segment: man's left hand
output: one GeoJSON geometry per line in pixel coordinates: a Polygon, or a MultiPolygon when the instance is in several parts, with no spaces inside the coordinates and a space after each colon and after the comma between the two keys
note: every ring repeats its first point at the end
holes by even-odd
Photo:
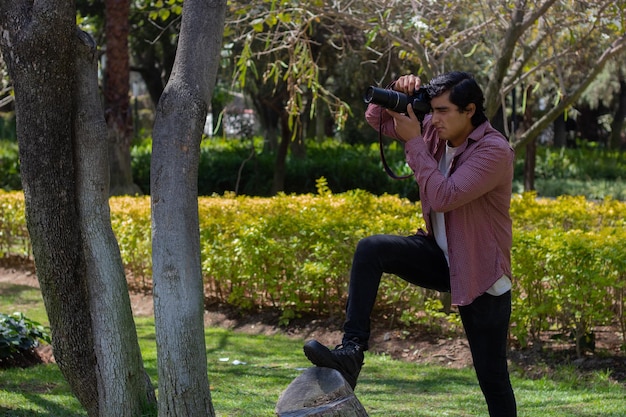
{"type": "Polygon", "coordinates": [[[394,119],[394,127],[399,140],[406,142],[416,137],[421,136],[421,125],[410,104],[407,107],[407,114],[398,113],[387,109],[387,113],[394,119]]]}

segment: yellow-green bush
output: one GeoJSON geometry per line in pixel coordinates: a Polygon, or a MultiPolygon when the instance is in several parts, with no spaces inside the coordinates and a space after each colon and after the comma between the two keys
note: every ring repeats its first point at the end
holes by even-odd
{"type": "Polygon", "coordinates": [[[131,285],[137,285],[143,287],[149,286],[152,272],[151,243],[151,226],[150,203],[149,197],[115,197],[110,199],[112,228],[117,238],[120,251],[131,285]]]}
{"type": "Polygon", "coordinates": [[[574,333],[580,355],[582,337],[592,332],[595,326],[618,323],[626,336],[626,324],[624,314],[624,295],[626,280],[626,253],[623,249],[623,243],[626,239],[626,203],[609,199],[593,202],[580,197],[563,196],[556,199],[537,199],[533,193],[513,197],[511,211],[514,221],[514,242],[512,255],[514,283],[514,304],[512,316],[512,333],[524,346],[529,340],[537,342],[541,333],[547,330],[555,330],[574,333]]]}
{"type": "MultiPolygon", "coordinates": [[[[282,310],[285,321],[300,313],[312,311],[325,314],[343,311],[352,254],[359,238],[376,233],[394,233],[409,234],[415,231],[419,222],[419,207],[409,201],[390,196],[376,197],[360,190],[339,195],[326,194],[293,196],[281,195],[271,198],[256,198],[227,196],[199,199],[199,206],[203,269],[209,296],[246,308],[257,306],[272,306],[282,310]]],[[[399,292],[391,288],[396,283],[388,282],[381,287],[383,294],[399,292]]],[[[413,307],[419,308],[423,301],[413,307]]]]}
{"type": "Polygon", "coordinates": [[[27,257],[31,255],[30,243],[25,220],[25,206],[23,194],[20,192],[7,192],[0,189],[0,257],[15,256],[27,257]]]}
{"type": "MultiPolygon", "coordinates": [[[[419,205],[395,196],[375,196],[362,190],[333,195],[321,181],[316,195],[281,195],[271,198],[262,198],[228,195],[198,198],[199,207],[202,267],[208,301],[226,302],[244,309],[264,307],[280,309],[284,322],[302,313],[330,314],[341,313],[344,307],[352,253],[359,239],[375,233],[410,234],[423,226],[419,205]]],[[[626,252],[622,249],[626,236],[626,203],[608,199],[594,202],[578,197],[560,197],[556,199],[539,199],[532,193],[512,197],[511,211],[514,222],[513,267],[514,292],[513,297],[512,334],[523,344],[537,340],[543,331],[556,329],[575,332],[579,336],[600,325],[619,323],[625,331],[624,307],[626,272],[626,252]]],[[[149,286],[151,275],[150,201],[148,197],[126,197],[110,199],[113,226],[132,285],[149,286]]],[[[441,307],[437,293],[411,286],[396,277],[382,280],[377,306],[403,323],[430,322],[441,307]]],[[[29,255],[28,236],[24,222],[23,195],[15,192],[0,194],[0,256],[29,255]]]]}

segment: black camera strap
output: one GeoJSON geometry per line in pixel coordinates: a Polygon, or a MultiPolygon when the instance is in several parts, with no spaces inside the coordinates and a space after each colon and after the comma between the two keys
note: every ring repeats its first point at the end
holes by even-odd
{"type": "Polygon", "coordinates": [[[407,179],[413,177],[413,174],[408,174],[403,176],[399,176],[395,174],[388,164],[385,157],[384,153],[384,149],[382,135],[381,130],[382,132],[382,112],[381,112],[378,132],[379,140],[380,157],[385,171],[392,179],[399,180],[407,179]]]}

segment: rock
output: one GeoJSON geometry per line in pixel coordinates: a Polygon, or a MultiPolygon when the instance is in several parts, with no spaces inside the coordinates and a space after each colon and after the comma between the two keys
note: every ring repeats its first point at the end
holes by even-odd
{"type": "Polygon", "coordinates": [[[290,384],[280,396],[275,409],[277,416],[283,417],[368,417],[367,413],[349,385],[337,370],[319,367],[312,367],[307,369],[290,384]]]}

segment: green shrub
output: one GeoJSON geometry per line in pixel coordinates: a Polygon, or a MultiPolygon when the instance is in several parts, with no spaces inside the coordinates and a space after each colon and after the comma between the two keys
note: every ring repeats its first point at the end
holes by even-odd
{"type": "Polygon", "coordinates": [[[152,267],[151,250],[151,228],[150,201],[148,197],[115,197],[110,200],[112,227],[117,239],[121,255],[131,284],[144,288],[149,288],[152,267]]]}
{"type": "Polygon", "coordinates": [[[573,333],[579,349],[578,353],[582,354],[580,343],[582,337],[592,332],[594,327],[623,322],[620,304],[626,279],[626,254],[619,249],[626,234],[623,228],[605,227],[598,231],[564,230],[559,228],[536,231],[516,231],[513,249],[513,271],[516,294],[512,317],[512,334],[525,346],[529,339],[538,344],[542,331],[555,330],[565,333],[573,333]]]}
{"type": "MultiPolygon", "coordinates": [[[[257,198],[226,196],[200,200],[200,221],[203,267],[206,284],[212,295],[244,308],[267,305],[281,309],[285,320],[304,312],[314,311],[323,314],[340,313],[345,303],[347,279],[353,251],[358,239],[374,233],[411,233],[411,224],[416,218],[419,208],[409,201],[390,196],[377,197],[359,190],[339,195],[330,194],[322,183],[318,185],[322,194],[298,196],[282,194],[273,198],[257,198]]],[[[382,286],[384,294],[388,285],[399,285],[394,281],[385,281],[382,286]]]]}
{"type": "Polygon", "coordinates": [[[21,180],[19,170],[19,160],[17,143],[13,141],[0,140],[0,189],[9,190],[21,190],[21,180]]]}
{"type": "MultiPolygon", "coordinates": [[[[618,150],[606,150],[593,143],[580,142],[576,148],[555,148],[543,146],[538,146],[537,151],[535,175],[537,180],[545,179],[574,180],[586,181],[592,179],[600,179],[610,181],[615,181],[626,178],[626,153],[618,150]]],[[[517,178],[521,178],[523,173],[524,159],[524,151],[520,151],[516,158],[515,173],[517,178]]]]}
{"type": "Polygon", "coordinates": [[[50,337],[48,332],[42,325],[27,318],[21,313],[16,312],[10,315],[0,313],[0,362],[14,358],[19,355],[38,347],[40,340],[50,344],[50,337]]]}
{"type": "Polygon", "coordinates": [[[626,204],[609,198],[599,202],[593,202],[580,197],[563,196],[556,199],[537,199],[534,193],[513,197],[511,211],[514,222],[514,239],[512,255],[515,297],[512,318],[512,333],[523,346],[530,341],[537,343],[542,332],[552,330],[574,334],[578,349],[581,355],[581,337],[593,331],[594,327],[609,324],[620,324],[623,336],[626,336],[623,303],[626,280],[626,252],[621,248],[626,237],[626,204]]]}
{"type": "Polygon", "coordinates": [[[30,245],[29,235],[27,230],[25,218],[25,206],[23,193],[19,192],[7,192],[0,189],[0,257],[13,256],[28,257],[32,253],[30,245]]]}
{"type": "MultiPolygon", "coordinates": [[[[293,195],[283,194],[270,198],[228,195],[198,198],[199,210],[202,266],[207,302],[229,303],[242,309],[274,308],[281,312],[282,323],[309,312],[324,315],[342,314],[345,305],[350,265],[354,249],[359,239],[377,233],[408,235],[424,227],[419,204],[391,195],[376,196],[361,189],[333,195],[326,180],[321,178],[316,184],[317,194],[293,195]]],[[[579,338],[601,325],[618,324],[626,336],[626,324],[624,304],[626,288],[626,252],[622,249],[626,236],[626,203],[610,199],[592,202],[581,197],[538,198],[534,193],[513,196],[511,206],[514,228],[512,257],[513,271],[513,309],[511,334],[523,345],[538,341],[544,331],[572,332],[579,338]]],[[[131,286],[150,288],[152,266],[151,251],[150,198],[145,197],[116,197],[110,199],[112,222],[131,286]]],[[[437,293],[409,285],[397,277],[385,276],[381,283],[376,313],[402,324],[422,323],[433,327],[442,317],[442,304],[437,293]]],[[[5,256],[25,253],[20,248],[28,238],[24,223],[22,194],[0,192],[0,246],[5,256]]],[[[446,317],[456,322],[455,315],[446,317]]]]}
{"type": "MultiPolygon", "coordinates": [[[[286,163],[285,192],[300,194],[315,193],[315,179],[325,177],[334,193],[339,193],[355,189],[362,189],[376,195],[392,194],[415,201],[419,198],[418,188],[412,180],[395,181],[384,173],[380,159],[378,143],[354,145],[329,139],[320,143],[308,140],[305,158],[297,158],[289,154],[286,163]]],[[[577,149],[538,147],[535,185],[539,195],[549,197],[564,195],[581,195],[591,199],[603,199],[608,196],[620,200],[626,200],[626,189],[620,184],[626,176],[626,153],[606,150],[582,143],[577,149]]],[[[274,153],[264,151],[262,138],[256,138],[252,141],[211,138],[202,141],[199,165],[198,183],[199,195],[207,196],[229,192],[252,196],[269,196],[273,179],[275,160],[274,153]]],[[[21,190],[17,144],[13,141],[0,141],[0,188],[7,190],[21,190]]],[[[146,195],[150,194],[151,139],[146,139],[130,148],[134,181],[146,195]]],[[[385,145],[385,155],[394,172],[401,174],[410,172],[405,164],[402,146],[397,142],[393,141],[385,145]]],[[[515,192],[523,192],[523,151],[516,157],[514,187],[515,192]]]]}

